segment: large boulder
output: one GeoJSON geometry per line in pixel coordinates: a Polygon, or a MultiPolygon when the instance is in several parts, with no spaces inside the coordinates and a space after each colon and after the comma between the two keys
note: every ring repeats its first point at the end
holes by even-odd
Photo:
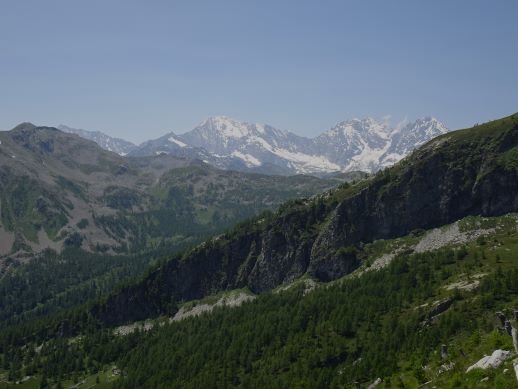
{"type": "Polygon", "coordinates": [[[501,365],[503,362],[511,357],[511,351],[509,351],[498,349],[493,352],[491,356],[485,356],[477,362],[469,367],[465,372],[469,372],[474,369],[482,369],[495,368],[501,365]]]}

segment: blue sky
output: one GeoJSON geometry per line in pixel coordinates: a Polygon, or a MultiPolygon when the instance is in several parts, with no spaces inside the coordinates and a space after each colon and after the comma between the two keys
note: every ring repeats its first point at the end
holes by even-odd
{"type": "Polygon", "coordinates": [[[167,131],[184,132],[211,115],[225,115],[252,122],[267,123],[311,137],[344,119],[369,116],[380,118],[391,114],[393,122],[430,115],[435,116],[451,128],[459,128],[518,112],[518,31],[516,27],[518,1],[460,1],[358,1],[269,1],[217,1],[45,0],[4,0],[0,6],[0,128],[6,130],[23,121],[44,125],[64,124],[85,129],[96,129],[137,142],[160,136],[167,131]]]}

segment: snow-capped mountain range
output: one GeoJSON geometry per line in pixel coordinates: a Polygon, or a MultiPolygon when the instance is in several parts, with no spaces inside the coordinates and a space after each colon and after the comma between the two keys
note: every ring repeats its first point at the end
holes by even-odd
{"type": "MultiPolygon", "coordinates": [[[[393,127],[386,122],[370,118],[349,120],[339,123],[329,130],[314,138],[307,138],[266,125],[242,122],[223,116],[210,117],[190,131],[180,135],[171,132],[157,139],[144,142],[138,146],[133,145],[116,151],[116,145],[120,140],[108,137],[92,136],[93,132],[87,132],[88,138],[100,144],[103,148],[132,156],[146,156],[164,153],[186,158],[199,159],[220,168],[238,170],[249,170],[266,173],[281,174],[324,174],[332,172],[366,171],[373,172],[396,163],[417,147],[437,136],[445,133],[449,130],[435,118],[428,117],[393,127]]],[[[81,133],[75,131],[78,135],[86,137],[81,133]]]]}

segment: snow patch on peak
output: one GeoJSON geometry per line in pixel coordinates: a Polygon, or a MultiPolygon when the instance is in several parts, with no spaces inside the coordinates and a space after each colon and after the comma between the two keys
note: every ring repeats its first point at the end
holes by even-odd
{"type": "Polygon", "coordinates": [[[283,149],[275,149],[274,154],[287,160],[291,163],[291,166],[301,173],[324,172],[336,172],[341,170],[340,166],[328,160],[325,156],[311,155],[299,152],[294,152],[283,149]]]}
{"type": "Polygon", "coordinates": [[[184,148],[189,146],[187,144],[181,141],[174,137],[174,134],[172,137],[171,135],[168,139],[169,142],[174,143],[180,147],[184,148]]]}
{"type": "Polygon", "coordinates": [[[262,165],[261,161],[249,154],[245,154],[238,151],[235,151],[231,153],[231,155],[240,159],[244,161],[248,167],[256,166],[260,166],[262,165]]]}

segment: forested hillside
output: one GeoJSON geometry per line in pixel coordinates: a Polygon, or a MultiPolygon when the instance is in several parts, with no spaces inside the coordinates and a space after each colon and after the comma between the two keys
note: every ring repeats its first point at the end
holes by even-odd
{"type": "MultiPolygon", "coordinates": [[[[466,372],[466,368],[496,349],[512,350],[512,338],[498,329],[501,322],[494,313],[501,310],[509,319],[518,305],[518,245],[517,214],[496,218],[468,218],[458,225],[463,234],[471,239],[416,253],[411,250],[436,235],[438,231],[423,232],[392,240],[379,241],[365,246],[366,258],[360,270],[331,284],[312,284],[303,279],[289,287],[265,293],[237,308],[220,307],[202,316],[171,322],[166,316],[124,335],[115,335],[114,328],[104,328],[84,309],[77,309],[69,313],[4,331],[0,338],[5,378],[12,382],[28,376],[27,387],[34,388],[45,382],[53,387],[67,387],[76,382],[95,387],[136,388],[263,387],[344,388],[366,387],[380,377],[382,381],[381,388],[414,388],[427,382],[441,388],[515,388],[516,380],[509,371],[511,359],[495,369],[466,372]],[[392,252],[400,252],[384,267],[374,270],[377,260],[392,252]],[[446,344],[447,356],[441,356],[441,344],[446,344]]],[[[447,238],[453,225],[439,230],[447,238]]]]}
{"type": "Polygon", "coordinates": [[[518,114],[474,128],[457,131],[439,137],[428,143],[398,164],[354,185],[344,185],[331,193],[285,204],[278,212],[253,219],[206,243],[163,264],[141,282],[131,286],[108,299],[106,303],[95,309],[95,315],[106,323],[122,323],[163,314],[167,307],[176,302],[200,298],[220,291],[247,287],[255,293],[269,290],[307,274],[321,281],[334,280],[355,270],[361,264],[363,244],[378,240],[406,235],[412,231],[440,226],[470,215],[495,216],[518,210],[518,114]]]}

